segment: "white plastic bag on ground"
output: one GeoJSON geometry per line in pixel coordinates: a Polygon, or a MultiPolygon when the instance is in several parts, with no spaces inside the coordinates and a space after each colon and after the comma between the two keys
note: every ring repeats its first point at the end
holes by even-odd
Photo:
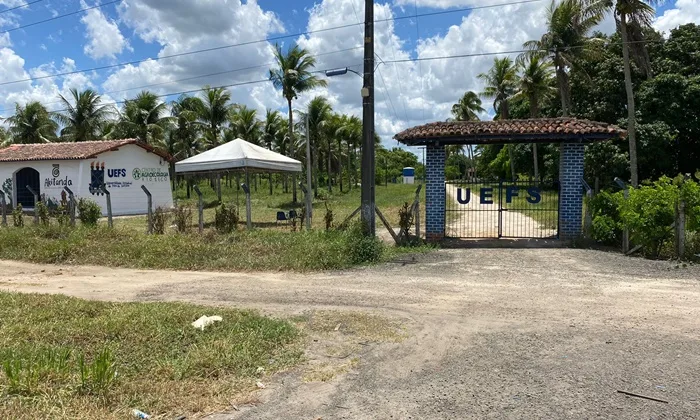
{"type": "Polygon", "coordinates": [[[211,317],[204,315],[192,323],[193,328],[201,329],[202,331],[208,326],[213,324],[213,323],[222,321],[222,317],[220,316],[211,316],[211,317]]]}

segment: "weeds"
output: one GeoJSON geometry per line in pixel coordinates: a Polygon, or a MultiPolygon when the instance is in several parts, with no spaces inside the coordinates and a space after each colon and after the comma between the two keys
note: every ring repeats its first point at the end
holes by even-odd
{"type": "Polygon", "coordinates": [[[217,230],[221,233],[227,234],[232,232],[236,230],[239,219],[238,211],[236,207],[232,206],[227,206],[223,203],[216,209],[215,216],[215,221],[214,223],[217,230]]]}
{"type": "Polygon", "coordinates": [[[189,230],[189,226],[191,225],[193,217],[193,211],[191,205],[176,205],[173,212],[174,218],[174,222],[176,226],[178,232],[185,233],[189,230]]]}
{"type": "Polygon", "coordinates": [[[161,235],[165,234],[166,229],[170,216],[162,207],[158,206],[155,210],[153,216],[153,233],[156,234],[161,235]]]}
{"type": "Polygon", "coordinates": [[[34,210],[38,216],[39,222],[42,226],[48,226],[50,222],[50,218],[49,209],[43,201],[40,201],[35,204],[35,208],[34,210]]]}
{"type": "Polygon", "coordinates": [[[13,223],[14,227],[20,227],[18,228],[24,227],[24,215],[22,205],[18,203],[13,209],[12,211],[12,215],[13,223]]]}
{"type": "Polygon", "coordinates": [[[323,203],[325,204],[326,212],[324,218],[326,231],[329,231],[333,226],[334,215],[332,209],[330,209],[327,202],[323,203]]]}
{"type": "Polygon", "coordinates": [[[84,355],[82,353],[78,360],[78,365],[80,372],[80,388],[81,392],[91,394],[104,394],[114,383],[117,377],[117,366],[113,355],[109,348],[104,348],[91,363],[86,363],[84,355]]]}
{"type": "Polygon", "coordinates": [[[80,198],[77,203],[78,217],[81,223],[86,226],[95,226],[100,218],[102,214],[100,206],[94,201],[90,199],[84,198],[80,198]]]}

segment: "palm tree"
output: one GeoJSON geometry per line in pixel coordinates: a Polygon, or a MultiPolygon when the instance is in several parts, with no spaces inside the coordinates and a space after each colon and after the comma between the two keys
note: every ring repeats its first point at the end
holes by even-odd
{"type": "MultiPolygon", "coordinates": [[[[497,118],[501,120],[505,120],[509,118],[509,105],[508,100],[514,94],[518,79],[515,65],[509,57],[495,58],[493,67],[486,73],[479,74],[478,77],[485,82],[484,90],[480,95],[494,100],[493,106],[497,113],[497,118]]],[[[508,149],[512,179],[516,180],[515,166],[512,149],[512,145],[507,145],[508,149]]]]}
{"type": "MultiPolygon", "coordinates": [[[[353,157],[357,148],[361,144],[363,132],[362,122],[359,117],[355,116],[344,117],[343,123],[336,132],[339,143],[339,151],[341,148],[340,143],[341,139],[345,139],[348,163],[347,167],[348,177],[348,191],[352,190],[353,181],[352,176],[354,172],[353,165],[353,157]]],[[[341,179],[341,192],[342,190],[342,177],[341,179]]],[[[343,174],[339,169],[339,173],[343,174]]]]}
{"type": "Polygon", "coordinates": [[[15,114],[5,120],[9,127],[9,131],[13,143],[21,144],[46,143],[56,140],[56,132],[58,129],[58,125],[51,117],[51,115],[41,103],[37,102],[30,102],[23,106],[16,104],[15,114]]]}
{"type": "Polygon", "coordinates": [[[472,91],[467,91],[452,108],[452,113],[456,121],[478,121],[479,119],[477,113],[481,113],[486,112],[482,106],[482,102],[478,95],[472,91]]]}
{"type": "Polygon", "coordinates": [[[4,127],[0,126],[0,147],[5,147],[11,144],[11,137],[9,132],[4,127]]]}
{"type": "MultiPolygon", "coordinates": [[[[294,137],[293,116],[292,101],[297,98],[299,94],[318,87],[325,87],[327,83],[313,75],[311,71],[315,66],[316,60],[309,53],[306,49],[302,49],[297,45],[293,45],[285,53],[280,45],[275,45],[275,56],[277,64],[277,68],[270,70],[270,78],[276,88],[282,90],[282,94],[288,103],[288,134],[290,139],[294,137]]],[[[293,202],[297,203],[296,175],[292,175],[293,191],[293,202]]],[[[293,148],[289,151],[293,156],[294,150],[293,148]]]]}
{"type": "MultiPolygon", "coordinates": [[[[260,139],[269,150],[273,150],[273,144],[279,136],[284,122],[281,117],[279,112],[268,109],[266,111],[265,119],[262,123],[260,139]]],[[[269,175],[269,190],[271,196],[273,193],[273,189],[272,172],[269,175]]]]}
{"type": "MultiPolygon", "coordinates": [[[[319,176],[322,166],[320,158],[322,144],[326,143],[327,133],[325,127],[332,115],[332,109],[326,98],[318,96],[312,99],[309,103],[306,110],[302,114],[302,120],[308,119],[308,126],[310,143],[310,147],[312,151],[312,162],[315,162],[318,167],[314,171],[313,179],[315,180],[314,191],[315,196],[318,196],[319,176]]],[[[329,174],[329,185],[330,183],[330,172],[329,174]]]]}
{"type": "MultiPolygon", "coordinates": [[[[482,102],[478,94],[472,91],[467,91],[459,101],[459,102],[453,105],[452,110],[452,114],[455,120],[460,121],[478,121],[479,119],[477,113],[482,113],[486,111],[482,106],[482,102]]],[[[474,156],[473,145],[468,145],[467,148],[470,160],[472,163],[474,160],[474,156]]]]}
{"type": "MultiPolygon", "coordinates": [[[[539,118],[539,113],[540,105],[544,100],[548,100],[556,94],[555,84],[551,61],[534,56],[526,59],[518,60],[518,66],[521,72],[519,83],[518,90],[514,96],[526,98],[529,104],[531,118],[539,118]]],[[[532,143],[534,166],[534,179],[539,181],[539,168],[537,144],[532,143]]]]}
{"type": "Polygon", "coordinates": [[[102,128],[111,118],[114,113],[112,106],[108,105],[102,105],[101,96],[91,89],[87,89],[81,92],[74,88],[70,89],[72,100],[66,99],[63,95],[59,95],[60,101],[66,109],[64,112],[54,114],[55,118],[65,127],[61,131],[61,137],[67,141],[78,142],[93,140],[101,138],[102,128]]]}
{"type": "Polygon", "coordinates": [[[626,93],[627,97],[628,125],[628,135],[630,162],[631,182],[634,187],[639,186],[638,171],[638,163],[636,137],[636,125],[635,104],[630,63],[630,50],[632,49],[635,60],[642,71],[647,77],[651,77],[651,72],[648,55],[642,32],[644,28],[650,27],[656,15],[654,8],[649,4],[660,4],[662,0],[616,0],[614,7],[614,15],[621,35],[626,93]]]}
{"type": "Polygon", "coordinates": [[[603,18],[601,2],[589,0],[563,0],[558,4],[553,0],[547,10],[547,32],[538,40],[532,40],[524,43],[524,47],[530,51],[526,54],[531,57],[535,56],[540,58],[549,57],[555,67],[556,75],[561,102],[563,116],[568,117],[570,110],[570,95],[569,70],[578,66],[577,59],[583,55],[595,40],[588,37],[589,33],[603,18]]]}
{"type": "Polygon", "coordinates": [[[231,93],[224,88],[213,88],[206,86],[202,94],[202,106],[199,112],[200,120],[206,125],[206,129],[205,133],[209,142],[212,147],[216,147],[220,144],[221,130],[228,120],[232,106],[230,103],[231,93]]]}
{"type": "Polygon", "coordinates": [[[147,144],[156,145],[164,140],[165,134],[173,118],[167,116],[167,104],[159,99],[154,93],[146,91],[141,91],[134,99],[126,101],[120,120],[121,129],[126,136],[136,138],[140,141],[147,144]]]}
{"type": "Polygon", "coordinates": [[[240,138],[254,144],[259,145],[262,132],[261,122],[257,118],[257,112],[256,110],[243,105],[232,108],[230,115],[230,123],[228,131],[232,133],[233,138],[240,138]]]}
{"type": "MultiPolygon", "coordinates": [[[[173,191],[175,188],[176,177],[175,170],[175,161],[185,159],[195,155],[203,150],[203,144],[199,136],[202,130],[202,125],[198,120],[201,109],[203,105],[200,98],[183,95],[171,103],[171,112],[175,121],[174,126],[166,138],[167,141],[160,146],[164,148],[175,158],[171,162],[171,178],[173,181],[173,191]]],[[[190,197],[190,182],[188,179],[187,184],[187,196],[190,197]]]]}

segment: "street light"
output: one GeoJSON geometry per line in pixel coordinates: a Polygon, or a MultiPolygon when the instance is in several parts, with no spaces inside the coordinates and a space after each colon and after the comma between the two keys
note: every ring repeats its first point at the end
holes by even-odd
{"type": "Polygon", "coordinates": [[[345,68],[341,68],[329,70],[328,69],[325,73],[327,77],[331,77],[344,75],[348,73],[349,72],[356,74],[358,77],[363,78],[363,76],[359,73],[358,72],[353,70],[346,67],[345,68]]]}

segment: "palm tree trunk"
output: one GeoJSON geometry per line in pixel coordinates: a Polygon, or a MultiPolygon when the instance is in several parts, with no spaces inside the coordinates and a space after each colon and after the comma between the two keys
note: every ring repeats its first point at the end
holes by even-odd
{"type": "Polygon", "coordinates": [[[338,172],[337,170],[339,185],[340,193],[344,192],[343,191],[343,184],[342,163],[342,142],[340,138],[338,140],[338,160],[337,158],[338,166],[338,172]]]}
{"type": "MultiPolygon", "coordinates": [[[[288,131],[290,146],[290,157],[294,158],[294,146],[293,119],[292,100],[288,98],[288,113],[289,111],[288,120],[288,131]]],[[[292,172],[292,186],[293,194],[292,200],[295,205],[297,202],[297,195],[296,174],[292,172]]]]}
{"type": "Polygon", "coordinates": [[[347,169],[348,175],[348,191],[352,191],[352,156],[354,152],[354,148],[352,149],[351,150],[351,146],[349,141],[347,145],[348,157],[348,165],[347,169]]]}
{"type": "MultiPolygon", "coordinates": [[[[516,179],[516,174],[513,150],[514,145],[510,144],[504,146],[507,148],[509,157],[511,173],[511,178],[514,182],[516,179]]],[[[500,108],[501,114],[501,120],[505,120],[509,119],[509,107],[508,101],[506,98],[501,104],[500,108]]]]}
{"type": "MultiPolygon", "coordinates": [[[[539,171],[538,152],[536,143],[532,143],[533,156],[534,170],[534,179],[536,183],[539,181],[539,171]]],[[[538,117],[539,112],[538,99],[536,95],[531,95],[530,100],[530,114],[533,119],[538,117]]]]}
{"type": "Polygon", "coordinates": [[[560,62],[559,56],[555,57],[556,77],[558,85],[560,95],[562,110],[562,114],[565,118],[569,116],[569,102],[568,93],[567,76],[562,64],[560,62]]]}
{"type": "Polygon", "coordinates": [[[312,168],[314,183],[314,197],[318,199],[319,177],[319,173],[320,169],[319,161],[320,155],[316,142],[312,142],[312,150],[313,154],[312,159],[312,168]]]}
{"type": "Polygon", "coordinates": [[[331,170],[332,165],[331,158],[332,160],[331,146],[331,142],[329,138],[328,143],[328,148],[327,163],[328,183],[328,192],[332,194],[331,170]]]}
{"type": "Polygon", "coordinates": [[[271,172],[269,175],[269,193],[272,197],[273,193],[273,175],[271,172]]]}
{"type": "Polygon", "coordinates": [[[631,182],[635,189],[638,185],[638,169],[636,137],[635,104],[631,74],[627,26],[627,17],[624,13],[620,15],[620,30],[623,43],[622,48],[623,52],[624,72],[627,99],[628,117],[628,135],[630,163],[631,182]]]}

